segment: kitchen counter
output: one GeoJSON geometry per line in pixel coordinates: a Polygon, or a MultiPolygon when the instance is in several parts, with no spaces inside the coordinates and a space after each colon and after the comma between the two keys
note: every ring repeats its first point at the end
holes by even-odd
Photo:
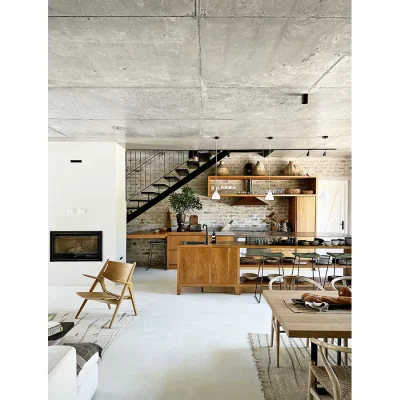
{"type": "MultiPolygon", "coordinates": [[[[254,249],[270,249],[274,252],[279,252],[283,253],[285,257],[292,257],[294,252],[302,252],[306,253],[315,252],[319,249],[328,250],[342,250],[346,253],[351,253],[352,246],[309,246],[287,245],[260,245],[248,244],[241,242],[218,241],[218,238],[216,244],[183,244],[179,241],[177,252],[177,294],[180,295],[182,287],[230,287],[234,288],[236,294],[240,294],[243,287],[255,286],[256,281],[244,281],[240,276],[240,268],[248,269],[253,267],[250,265],[241,265],[240,248],[254,249]]],[[[308,269],[317,268],[307,260],[304,264],[285,264],[283,268],[293,270],[294,268],[308,269]]],[[[351,266],[336,265],[337,268],[343,268],[343,275],[351,275],[351,266]]],[[[277,264],[271,264],[264,268],[270,270],[277,270],[277,264]]],[[[328,265],[320,264],[321,275],[323,275],[328,265]]],[[[255,268],[259,269],[256,264],[255,268]]]]}

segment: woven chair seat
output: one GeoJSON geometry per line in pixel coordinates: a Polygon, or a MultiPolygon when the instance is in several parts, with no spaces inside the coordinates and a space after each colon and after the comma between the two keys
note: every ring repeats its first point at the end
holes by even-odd
{"type": "MultiPolygon", "coordinates": [[[[340,386],[341,390],[341,400],[351,400],[351,366],[332,366],[332,368],[339,381],[340,386]]],[[[330,395],[334,396],[334,393],[331,379],[326,371],[325,367],[311,365],[311,369],[316,377],[319,383],[327,390],[330,395]]]]}

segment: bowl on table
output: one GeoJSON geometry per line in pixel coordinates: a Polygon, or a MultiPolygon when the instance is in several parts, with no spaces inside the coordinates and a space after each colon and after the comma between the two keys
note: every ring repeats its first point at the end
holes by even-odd
{"type": "Polygon", "coordinates": [[[333,246],[335,246],[339,245],[339,240],[336,240],[332,239],[331,242],[333,246]]]}
{"type": "Polygon", "coordinates": [[[331,241],[324,241],[324,245],[327,246],[331,246],[331,241]]]}
{"type": "Polygon", "coordinates": [[[319,240],[313,240],[315,241],[311,241],[308,243],[312,246],[317,246],[321,243],[320,242],[319,240]]]}
{"type": "Polygon", "coordinates": [[[256,280],[258,278],[258,274],[252,273],[243,273],[242,275],[244,279],[249,280],[256,280]]]}
{"type": "Polygon", "coordinates": [[[340,239],[339,241],[339,245],[345,245],[345,240],[340,239]]]}

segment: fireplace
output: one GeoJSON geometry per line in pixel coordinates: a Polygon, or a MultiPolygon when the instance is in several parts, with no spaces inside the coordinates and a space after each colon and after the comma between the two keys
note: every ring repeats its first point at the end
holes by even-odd
{"type": "Polygon", "coordinates": [[[102,231],[50,231],[50,261],[66,262],[77,261],[102,261],[102,231]]]}

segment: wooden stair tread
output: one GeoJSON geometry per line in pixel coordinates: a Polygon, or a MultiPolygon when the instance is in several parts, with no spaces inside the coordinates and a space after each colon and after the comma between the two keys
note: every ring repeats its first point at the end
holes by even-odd
{"type": "Polygon", "coordinates": [[[179,178],[175,176],[164,176],[164,179],[170,180],[174,180],[179,181],[179,178]]]}
{"type": "Polygon", "coordinates": [[[163,183],[153,183],[152,186],[160,187],[164,187],[163,186],[167,188],[169,187],[167,184],[163,183]]]}

